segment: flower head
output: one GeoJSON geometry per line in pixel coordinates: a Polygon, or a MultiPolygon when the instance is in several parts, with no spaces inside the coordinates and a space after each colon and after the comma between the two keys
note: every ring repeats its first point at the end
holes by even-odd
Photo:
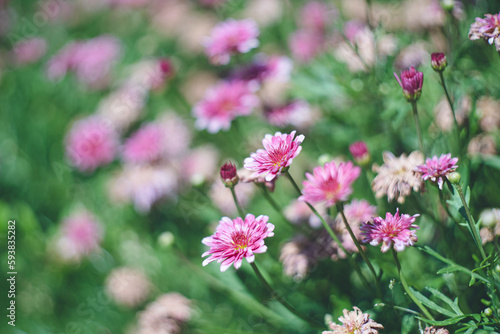
{"type": "Polygon", "coordinates": [[[303,195],[299,197],[299,200],[312,203],[313,204],[321,202],[325,202],[326,207],[330,207],[339,202],[346,201],[352,192],[351,184],[359,177],[361,171],[360,167],[352,165],[353,162],[341,163],[337,166],[333,161],[329,163],[325,163],[323,167],[315,167],[312,174],[306,172],[307,181],[303,181],[304,188],[302,192],[303,195]]]}
{"type": "Polygon", "coordinates": [[[354,306],[354,311],[349,311],[346,309],[343,310],[343,317],[339,317],[339,321],[343,324],[340,325],[333,323],[330,324],[330,328],[334,331],[323,331],[323,334],[378,334],[378,330],[385,328],[380,324],[376,323],[376,322],[369,318],[369,314],[363,313],[358,307],[354,306]]]}
{"type": "Polygon", "coordinates": [[[265,149],[260,149],[253,153],[249,157],[244,160],[244,168],[248,169],[255,172],[254,176],[265,175],[265,181],[271,181],[279,174],[288,168],[292,164],[293,160],[300,152],[302,148],[300,145],[304,139],[304,135],[299,135],[294,139],[296,131],[293,131],[289,134],[283,134],[277,131],[274,136],[267,134],[262,142],[265,149]]]}
{"type": "Polygon", "coordinates": [[[197,119],[195,125],[198,129],[206,129],[210,133],[216,133],[222,130],[229,130],[232,121],[237,117],[250,114],[253,108],[258,105],[258,99],[251,90],[247,82],[241,81],[233,81],[231,82],[223,82],[210,89],[205,95],[204,99],[195,106],[193,110],[193,114],[197,119]]]}
{"type": "Polygon", "coordinates": [[[458,162],[458,158],[451,158],[451,154],[449,153],[447,154],[442,154],[438,159],[437,155],[432,158],[427,158],[425,164],[420,165],[416,168],[418,172],[422,174],[422,179],[425,180],[429,179],[433,182],[437,182],[438,186],[441,191],[444,181],[443,177],[445,177],[450,173],[456,170],[459,167],[455,164],[458,162]]]}
{"type": "Polygon", "coordinates": [[[404,250],[408,246],[412,246],[417,241],[417,237],[415,231],[410,229],[420,229],[415,223],[415,218],[419,216],[418,214],[411,216],[407,214],[399,215],[399,208],[394,215],[388,212],[385,219],[381,217],[374,217],[372,222],[364,222],[361,229],[365,238],[361,241],[364,243],[370,243],[373,247],[381,243],[382,243],[381,252],[387,252],[394,243],[394,249],[399,252],[404,250]]]}
{"type": "Polygon", "coordinates": [[[232,188],[236,185],[238,181],[238,177],[236,167],[233,163],[229,162],[227,162],[221,167],[220,172],[220,174],[222,181],[226,187],[231,188],[232,188]]]}
{"type": "Polygon", "coordinates": [[[423,186],[423,182],[419,173],[414,169],[424,162],[423,155],[418,151],[413,152],[407,157],[405,153],[399,157],[395,157],[392,153],[386,151],[383,154],[384,165],[380,166],[374,166],[373,170],[378,173],[372,183],[372,188],[375,193],[377,198],[387,195],[389,202],[395,199],[400,203],[404,203],[406,196],[410,195],[411,191],[419,191],[423,186]]]}
{"type": "Polygon", "coordinates": [[[238,217],[232,220],[227,217],[223,217],[219,223],[215,233],[211,236],[203,239],[202,243],[210,247],[210,250],[202,254],[202,257],[209,255],[211,256],[203,261],[203,267],[211,262],[217,260],[221,265],[221,272],[225,271],[233,264],[236,269],[240,268],[244,257],[248,263],[252,263],[255,257],[254,253],[263,253],[267,251],[267,247],[264,243],[264,239],[274,235],[273,231],[275,227],[272,223],[268,223],[269,217],[262,215],[257,217],[248,213],[244,219],[238,217]]]}
{"type": "Polygon", "coordinates": [[[233,19],[229,19],[216,25],[214,29],[212,30],[210,38],[205,43],[206,53],[210,60],[214,64],[223,65],[228,64],[232,55],[239,53],[246,53],[260,44],[257,38],[259,34],[259,30],[256,22],[251,19],[249,19],[238,21],[233,19]]]}
{"type": "Polygon", "coordinates": [[[423,73],[418,71],[414,67],[410,67],[409,69],[402,71],[399,78],[395,72],[394,74],[399,84],[403,90],[403,94],[405,98],[408,102],[414,102],[418,100],[421,94],[422,87],[423,83],[423,73]]]}
{"type": "Polygon", "coordinates": [[[474,23],[471,24],[469,32],[469,40],[475,40],[482,39],[486,41],[491,45],[494,43],[497,51],[500,51],[500,39],[498,38],[500,35],[500,13],[498,14],[485,14],[484,18],[477,17],[474,23]]]}
{"type": "Polygon", "coordinates": [[[361,165],[365,165],[370,162],[371,159],[370,154],[367,147],[365,142],[363,141],[358,141],[353,143],[349,146],[349,150],[353,157],[356,162],[357,163],[361,165]]]}
{"type": "Polygon", "coordinates": [[[445,54],[440,52],[436,53],[432,53],[431,56],[431,67],[432,67],[434,71],[441,72],[446,68],[447,64],[447,59],[445,54]]]}

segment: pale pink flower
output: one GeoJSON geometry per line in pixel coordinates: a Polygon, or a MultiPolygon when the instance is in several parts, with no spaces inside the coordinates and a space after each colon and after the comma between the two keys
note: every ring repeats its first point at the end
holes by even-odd
{"type": "Polygon", "coordinates": [[[352,44],[356,43],[357,38],[358,34],[362,33],[365,29],[366,28],[366,24],[360,21],[354,20],[350,20],[345,23],[343,28],[343,32],[347,40],[352,44]]]}
{"type": "Polygon", "coordinates": [[[316,33],[305,30],[298,30],[291,35],[288,42],[289,48],[293,56],[293,58],[302,63],[307,63],[309,62],[324,50],[324,37],[316,33]]]}
{"type": "Polygon", "coordinates": [[[274,235],[273,231],[275,227],[272,223],[268,223],[269,217],[262,215],[257,217],[248,213],[244,219],[238,217],[232,220],[227,217],[223,217],[220,222],[214,235],[203,239],[202,243],[210,247],[210,250],[202,254],[202,258],[209,255],[211,256],[203,261],[203,267],[211,262],[217,260],[221,265],[221,271],[225,271],[233,264],[236,269],[240,268],[244,257],[248,263],[252,263],[255,257],[254,253],[263,253],[267,251],[267,247],[264,243],[264,239],[274,235]]]}
{"type": "Polygon", "coordinates": [[[141,271],[137,269],[129,267],[121,267],[113,269],[106,279],[105,285],[107,292],[110,296],[117,304],[132,308],[138,306],[146,300],[151,290],[152,285],[148,277],[141,271]]]}
{"type": "Polygon", "coordinates": [[[365,222],[369,220],[376,215],[377,211],[377,207],[370,204],[368,201],[364,200],[353,199],[350,203],[344,206],[344,213],[350,224],[365,222]]]}
{"type": "Polygon", "coordinates": [[[447,154],[442,154],[439,158],[435,156],[431,158],[427,158],[424,164],[417,166],[416,170],[422,174],[422,178],[425,182],[425,180],[429,179],[433,182],[437,182],[438,186],[441,191],[444,182],[444,178],[450,173],[456,170],[459,167],[455,164],[458,162],[458,158],[451,158],[451,153],[447,154]]]}
{"type": "Polygon", "coordinates": [[[320,34],[324,34],[326,29],[327,24],[337,17],[337,11],[332,5],[328,5],[324,2],[320,1],[308,1],[302,8],[300,12],[299,24],[303,28],[320,34]]]}
{"type": "Polygon", "coordinates": [[[47,47],[47,43],[45,39],[41,38],[33,38],[29,39],[22,40],[16,43],[13,48],[13,54],[16,64],[27,64],[35,62],[42,57],[46,53],[47,47]]]}
{"type": "Polygon", "coordinates": [[[333,161],[329,163],[325,163],[323,167],[315,167],[312,174],[306,172],[307,181],[303,181],[304,188],[302,192],[303,195],[299,197],[299,200],[315,204],[323,201],[327,207],[330,207],[336,204],[336,203],[346,201],[352,192],[351,184],[360,176],[361,168],[357,166],[353,166],[352,162],[341,163],[337,166],[333,161]]]}
{"type": "Polygon", "coordinates": [[[144,125],[129,138],[126,141],[123,148],[123,157],[126,162],[139,163],[143,163],[152,162],[159,159],[163,152],[163,143],[167,135],[158,124],[152,123],[144,125]]]}
{"type": "Polygon", "coordinates": [[[406,247],[414,245],[418,238],[414,230],[410,229],[419,229],[418,225],[414,224],[415,218],[419,216],[418,214],[411,216],[407,214],[399,215],[399,208],[394,215],[388,212],[386,214],[386,218],[378,217],[374,217],[372,222],[364,222],[362,228],[364,238],[361,242],[371,244],[369,245],[376,246],[382,242],[381,252],[387,252],[394,243],[394,249],[399,252],[403,251],[406,247]]]}
{"type": "Polygon", "coordinates": [[[500,52],[500,38],[499,40],[500,32],[500,13],[498,14],[485,14],[485,17],[483,18],[476,17],[475,22],[471,24],[469,32],[469,40],[475,40],[482,39],[488,42],[490,45],[495,44],[496,50],[500,52]]]}
{"type": "Polygon", "coordinates": [[[58,80],[65,76],[68,71],[74,71],[79,80],[91,88],[102,88],[107,85],[112,65],[116,62],[120,53],[120,43],[115,37],[107,36],[101,36],[87,41],[73,42],[64,47],[58,54],[51,58],[48,64],[47,71],[48,77],[53,80],[58,80]]]}
{"type": "Polygon", "coordinates": [[[249,115],[259,102],[257,97],[252,91],[247,83],[243,81],[234,81],[230,82],[223,82],[208,90],[203,100],[193,107],[193,114],[197,119],[195,125],[197,129],[205,129],[210,133],[216,133],[222,130],[229,130],[232,120],[239,116],[249,115]]]}
{"type": "Polygon", "coordinates": [[[369,314],[363,313],[358,307],[354,306],[354,311],[349,311],[346,309],[343,310],[343,316],[339,317],[339,321],[343,324],[339,325],[331,322],[329,326],[332,331],[323,331],[323,334],[378,334],[378,330],[385,328],[380,324],[376,323],[374,320],[370,319],[369,314]]]}
{"type": "Polygon", "coordinates": [[[294,158],[298,156],[302,149],[300,145],[304,139],[304,135],[299,135],[294,139],[296,131],[293,131],[289,134],[283,134],[277,131],[274,136],[267,134],[262,142],[265,149],[259,149],[244,160],[244,168],[255,172],[255,176],[265,175],[265,181],[271,181],[286,168],[287,170],[292,163],[294,158]]]}
{"type": "Polygon", "coordinates": [[[72,127],[66,138],[66,153],[72,165],[82,172],[93,172],[97,167],[105,165],[109,163],[114,159],[118,144],[117,136],[114,130],[105,123],[102,119],[95,117],[90,117],[76,122],[72,127]]]}
{"type": "Polygon", "coordinates": [[[229,19],[216,25],[213,29],[210,36],[205,43],[206,53],[210,60],[213,64],[222,65],[228,64],[232,55],[240,53],[246,53],[259,45],[258,37],[259,31],[257,24],[251,19],[247,19],[238,21],[233,19],[229,19]]]}
{"type": "Polygon", "coordinates": [[[217,169],[219,160],[219,152],[215,146],[207,144],[195,148],[189,151],[189,152],[186,156],[182,158],[181,165],[181,177],[192,184],[200,184],[208,180],[212,179],[217,169]]]}
{"type": "Polygon", "coordinates": [[[66,218],[63,222],[61,228],[61,236],[57,242],[57,247],[60,255],[63,259],[70,260],[79,260],[83,257],[99,249],[99,245],[102,239],[103,230],[101,225],[91,213],[87,211],[80,211],[66,218]]]}

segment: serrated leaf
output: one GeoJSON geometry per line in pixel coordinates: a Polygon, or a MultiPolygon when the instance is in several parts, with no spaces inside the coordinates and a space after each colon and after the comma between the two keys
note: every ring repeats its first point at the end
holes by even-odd
{"type": "Polygon", "coordinates": [[[435,311],[440,313],[449,317],[454,317],[457,315],[456,314],[440,306],[423,295],[419,292],[411,288],[410,289],[415,296],[421,303],[435,311]]]}
{"type": "Polygon", "coordinates": [[[461,315],[463,316],[458,316],[450,318],[446,320],[441,321],[431,320],[417,316],[416,318],[430,324],[434,326],[447,326],[458,323],[460,321],[468,317],[466,316],[468,315],[461,315]]]}

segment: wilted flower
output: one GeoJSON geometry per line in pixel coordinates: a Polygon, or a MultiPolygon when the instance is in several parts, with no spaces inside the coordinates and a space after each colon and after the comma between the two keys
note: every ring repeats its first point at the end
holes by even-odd
{"type": "Polygon", "coordinates": [[[247,82],[241,81],[234,81],[230,82],[222,82],[207,91],[203,100],[193,107],[193,114],[197,119],[195,125],[198,129],[206,129],[210,133],[216,133],[222,130],[229,130],[232,121],[238,116],[249,115],[252,111],[259,103],[258,99],[251,90],[247,82]]]}
{"type": "Polygon", "coordinates": [[[140,312],[138,315],[138,334],[172,334],[179,333],[181,324],[189,320],[192,314],[191,301],[179,293],[173,292],[159,296],[154,302],[147,305],[144,311],[140,312]]]}
{"type": "Polygon", "coordinates": [[[238,182],[238,177],[236,167],[233,163],[227,162],[221,167],[220,172],[220,174],[222,181],[225,186],[229,188],[233,188],[238,182]]]}
{"type": "Polygon", "coordinates": [[[289,134],[283,134],[277,131],[274,136],[267,134],[262,142],[265,149],[260,149],[253,153],[249,157],[244,160],[244,168],[248,169],[255,172],[255,176],[265,176],[265,181],[271,181],[279,174],[287,170],[292,163],[294,158],[301,152],[302,148],[300,145],[304,139],[304,135],[299,135],[294,139],[296,131],[293,131],[289,134]]]}
{"type": "Polygon", "coordinates": [[[425,180],[429,179],[433,182],[437,182],[438,186],[441,191],[444,182],[444,178],[451,172],[455,171],[459,167],[455,164],[458,162],[458,158],[451,158],[451,153],[447,154],[442,154],[438,159],[437,155],[432,158],[427,158],[425,164],[417,166],[416,170],[422,174],[422,178],[425,182],[425,180]]]}
{"type": "Polygon", "coordinates": [[[354,311],[349,311],[346,309],[343,310],[343,316],[339,317],[339,321],[343,324],[339,325],[331,322],[329,326],[332,331],[323,331],[323,334],[378,334],[378,330],[385,328],[380,324],[376,323],[374,320],[370,319],[369,314],[363,313],[358,307],[354,306],[354,311]]]}
{"type": "Polygon", "coordinates": [[[485,14],[485,17],[483,18],[476,17],[475,22],[471,24],[469,32],[469,40],[475,40],[482,39],[488,42],[490,45],[495,44],[496,50],[500,52],[500,41],[498,38],[500,35],[500,13],[498,14],[485,14]]]}
{"type": "Polygon", "coordinates": [[[264,239],[274,235],[273,231],[275,227],[272,223],[268,223],[269,217],[262,215],[257,217],[248,213],[244,219],[238,217],[232,220],[227,217],[223,217],[220,222],[214,235],[203,239],[202,243],[210,247],[210,250],[202,254],[202,257],[209,255],[211,256],[203,261],[203,267],[211,262],[217,260],[221,265],[221,271],[225,271],[233,264],[237,270],[241,265],[244,257],[248,263],[252,263],[255,257],[254,253],[263,253],[267,251],[267,247],[264,243],[264,239]]]}
{"type": "Polygon", "coordinates": [[[418,71],[414,67],[410,67],[409,69],[402,71],[399,78],[395,72],[394,74],[399,84],[403,90],[403,94],[405,98],[408,102],[413,102],[417,101],[420,97],[422,89],[423,81],[423,73],[418,71]]]}
{"type": "Polygon", "coordinates": [[[365,142],[363,141],[353,142],[349,147],[349,150],[355,161],[357,163],[361,165],[365,165],[369,163],[371,159],[371,157],[365,142]]]}
{"type": "Polygon", "coordinates": [[[337,166],[334,161],[327,163],[322,167],[315,167],[312,174],[306,172],[307,181],[303,181],[304,188],[300,197],[299,200],[312,203],[324,202],[326,207],[330,207],[336,204],[336,203],[346,201],[352,192],[351,184],[359,177],[361,170],[359,166],[353,166],[352,162],[341,163],[337,166]]]}
{"type": "Polygon", "coordinates": [[[220,23],[212,30],[210,38],[205,43],[206,53],[210,60],[214,64],[223,65],[228,64],[232,55],[239,53],[246,53],[259,45],[258,37],[259,31],[257,24],[253,20],[249,19],[239,21],[232,19],[230,19],[220,23]]]}
{"type": "Polygon", "coordinates": [[[381,198],[383,195],[387,195],[389,202],[395,199],[400,203],[404,203],[406,196],[410,195],[411,191],[419,191],[423,186],[423,182],[421,176],[415,169],[418,165],[424,164],[424,156],[418,151],[412,152],[408,157],[404,154],[397,158],[390,152],[387,151],[383,153],[383,166],[373,166],[373,170],[378,173],[372,183],[372,188],[375,193],[377,198],[381,198]]]}
{"type": "Polygon", "coordinates": [[[394,243],[394,249],[399,252],[403,251],[405,247],[412,246],[418,239],[414,230],[410,229],[419,229],[418,225],[414,224],[415,218],[419,216],[418,214],[411,216],[407,214],[399,215],[399,210],[398,208],[394,216],[388,212],[386,214],[386,218],[378,217],[374,217],[372,222],[364,222],[361,228],[364,238],[361,242],[371,244],[369,245],[376,246],[382,242],[381,252],[387,252],[394,243]]]}
{"type": "Polygon", "coordinates": [[[66,154],[72,165],[82,172],[93,172],[97,167],[105,165],[111,162],[114,158],[117,150],[118,144],[117,136],[114,130],[103,120],[97,117],[89,117],[75,122],[66,138],[66,154]]]}
{"type": "Polygon", "coordinates": [[[141,271],[137,269],[128,267],[120,267],[113,270],[106,279],[106,289],[111,298],[118,304],[132,308],[137,306],[146,300],[151,289],[151,283],[146,275],[141,271]]]}
{"type": "Polygon", "coordinates": [[[439,52],[437,53],[432,53],[431,56],[431,67],[432,67],[434,71],[441,72],[446,68],[447,64],[447,59],[444,53],[439,52]]]}

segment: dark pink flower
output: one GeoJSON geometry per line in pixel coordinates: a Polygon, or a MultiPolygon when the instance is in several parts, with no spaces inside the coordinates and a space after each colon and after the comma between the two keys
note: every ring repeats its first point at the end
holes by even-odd
{"type": "Polygon", "coordinates": [[[410,102],[414,102],[418,100],[421,94],[423,83],[423,73],[416,70],[414,67],[410,67],[410,68],[401,72],[401,77],[398,77],[395,72],[394,75],[403,90],[403,94],[406,100],[410,102]]]}
{"type": "Polygon", "coordinates": [[[341,163],[337,166],[334,161],[327,163],[322,167],[315,167],[312,174],[306,172],[307,181],[303,181],[304,188],[302,192],[303,195],[299,197],[299,200],[315,204],[321,202],[325,202],[326,207],[330,207],[336,204],[336,203],[346,201],[352,192],[351,184],[359,177],[361,168],[352,164],[353,162],[341,163]]]}
{"type": "Polygon", "coordinates": [[[293,131],[289,134],[283,134],[277,131],[274,136],[267,134],[262,142],[265,149],[260,149],[253,153],[249,157],[244,160],[244,168],[255,172],[254,176],[258,176],[265,175],[265,181],[271,181],[279,174],[289,167],[292,163],[294,158],[300,153],[302,148],[300,145],[306,136],[300,135],[294,139],[296,131],[293,131]]]}
{"type": "Polygon", "coordinates": [[[443,53],[440,52],[436,53],[432,53],[431,56],[431,66],[435,71],[440,72],[441,72],[446,68],[447,64],[447,59],[445,54],[443,53]]]}
{"type": "Polygon", "coordinates": [[[387,252],[394,243],[394,249],[399,252],[404,250],[405,247],[412,246],[418,239],[414,230],[410,229],[420,229],[415,223],[415,218],[419,216],[418,214],[411,216],[407,214],[399,215],[399,210],[398,208],[394,216],[388,212],[386,214],[386,218],[378,217],[374,217],[372,222],[364,222],[361,229],[365,238],[361,241],[364,243],[370,243],[370,245],[375,246],[382,243],[381,252],[387,252]]]}
{"type": "Polygon", "coordinates": [[[240,268],[244,257],[248,263],[252,263],[255,257],[254,253],[263,253],[267,251],[267,247],[264,243],[264,239],[274,235],[273,231],[275,227],[272,223],[268,223],[269,217],[263,215],[256,217],[251,214],[247,214],[244,220],[239,217],[232,220],[227,217],[223,217],[219,223],[215,233],[211,236],[203,239],[202,243],[210,247],[210,250],[202,254],[202,258],[209,255],[211,256],[203,261],[203,267],[211,262],[217,260],[221,265],[221,271],[224,272],[233,264],[236,269],[240,268]]]}
{"type": "Polygon", "coordinates": [[[234,81],[230,82],[223,82],[208,90],[203,100],[193,107],[193,114],[197,119],[195,125],[198,129],[206,129],[210,133],[216,133],[221,130],[228,130],[232,122],[237,116],[249,115],[259,102],[257,97],[252,91],[247,83],[243,81],[234,81]]]}
{"type": "Polygon", "coordinates": [[[73,165],[82,172],[92,172],[98,167],[109,163],[114,159],[118,144],[117,136],[113,128],[112,128],[101,119],[95,117],[91,117],[76,122],[71,129],[66,139],[66,153],[73,165]]]}
{"type": "Polygon", "coordinates": [[[370,159],[370,154],[367,147],[365,142],[363,141],[353,142],[349,147],[349,150],[352,155],[354,159],[358,164],[362,164],[362,162],[366,162],[365,161],[370,159]]]}
{"type": "Polygon", "coordinates": [[[212,30],[210,38],[205,43],[206,53],[210,60],[213,64],[222,65],[228,64],[232,55],[240,53],[246,53],[260,44],[257,38],[259,34],[259,30],[256,22],[251,19],[249,19],[238,21],[233,19],[229,19],[216,25],[214,29],[212,30]]]}
{"type": "Polygon", "coordinates": [[[459,167],[455,164],[458,162],[458,158],[451,158],[451,154],[450,153],[446,154],[442,154],[438,159],[437,155],[432,158],[427,158],[424,164],[417,166],[416,171],[422,174],[422,179],[425,180],[429,179],[433,182],[437,182],[439,189],[442,189],[444,178],[450,173],[456,170],[459,167]]]}

